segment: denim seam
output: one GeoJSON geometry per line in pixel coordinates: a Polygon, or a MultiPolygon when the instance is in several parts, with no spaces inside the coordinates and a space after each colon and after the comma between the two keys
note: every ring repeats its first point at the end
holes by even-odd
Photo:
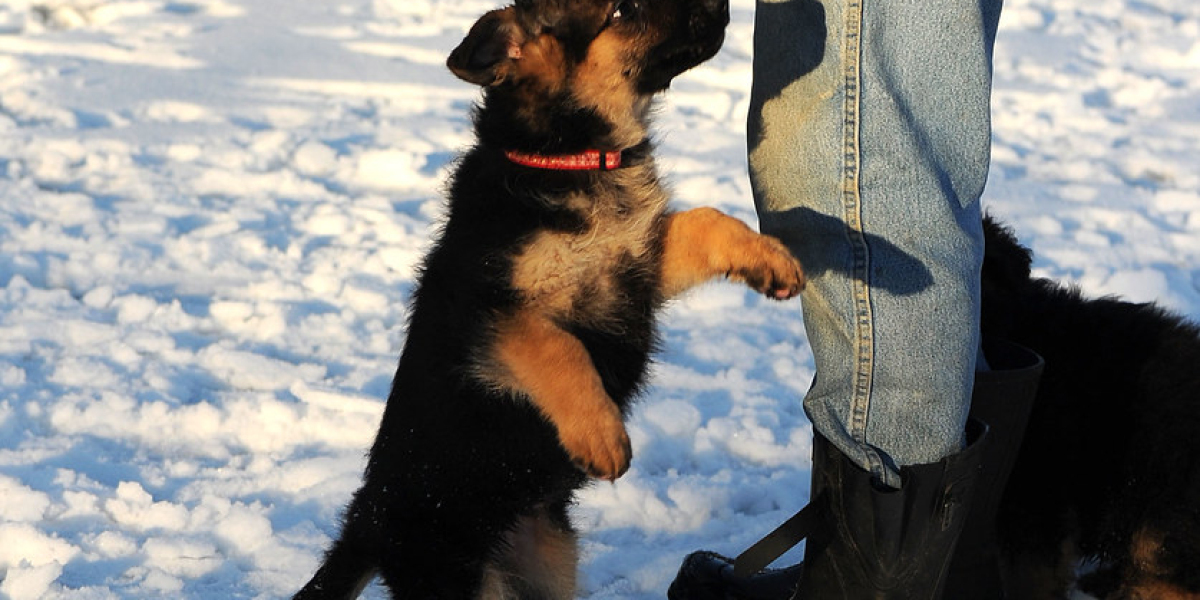
{"type": "Polygon", "coordinates": [[[863,229],[862,216],[862,199],[860,185],[861,161],[860,143],[862,34],[863,8],[861,1],[850,1],[846,6],[843,61],[844,77],[843,148],[843,216],[849,243],[852,250],[852,275],[850,279],[854,304],[854,378],[850,403],[849,435],[858,443],[859,451],[865,458],[871,472],[885,482],[892,477],[879,455],[872,450],[866,439],[873,379],[874,359],[874,333],[869,276],[870,268],[870,254],[863,229]]]}

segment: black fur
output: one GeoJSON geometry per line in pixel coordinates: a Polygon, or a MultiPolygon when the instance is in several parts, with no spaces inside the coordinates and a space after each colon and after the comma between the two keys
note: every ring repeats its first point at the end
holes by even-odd
{"type": "Polygon", "coordinates": [[[1012,232],[990,218],[985,221],[986,248],[983,272],[983,337],[1004,338],[1024,345],[1043,355],[1046,365],[1024,441],[1003,502],[999,529],[1016,576],[1032,581],[1029,565],[1059,565],[1064,576],[1054,583],[1041,582],[1038,598],[1066,597],[1074,565],[1062,549],[1073,546],[1083,559],[1098,561],[1098,567],[1080,586],[1102,598],[1139,598],[1139,590],[1158,582],[1200,597],[1200,327],[1156,305],[1125,302],[1115,297],[1085,298],[1077,288],[1030,276],[1031,252],[1019,244],[1012,232]]]}

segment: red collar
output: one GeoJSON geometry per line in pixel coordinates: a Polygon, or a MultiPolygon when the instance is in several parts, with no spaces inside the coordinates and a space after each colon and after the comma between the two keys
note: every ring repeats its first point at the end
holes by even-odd
{"type": "Polygon", "coordinates": [[[514,151],[510,150],[505,152],[506,157],[512,162],[529,167],[556,170],[612,170],[620,167],[622,160],[622,152],[618,151],[603,152],[596,150],[589,150],[575,154],[551,155],[544,155],[514,151]]]}

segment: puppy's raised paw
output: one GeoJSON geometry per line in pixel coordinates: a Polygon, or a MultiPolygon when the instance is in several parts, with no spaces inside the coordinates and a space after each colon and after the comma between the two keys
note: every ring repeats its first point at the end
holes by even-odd
{"type": "Polygon", "coordinates": [[[779,240],[766,235],[756,234],[756,240],[750,245],[749,254],[741,264],[730,274],[732,278],[742,280],[750,287],[772,299],[783,300],[795,297],[805,288],[806,280],[801,264],[779,240]]]}

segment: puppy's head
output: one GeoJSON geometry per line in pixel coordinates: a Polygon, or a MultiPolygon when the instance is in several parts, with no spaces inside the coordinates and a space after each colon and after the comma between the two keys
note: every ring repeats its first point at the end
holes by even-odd
{"type": "Polygon", "coordinates": [[[719,50],[729,18],[728,0],[517,0],[514,5],[484,14],[446,62],[451,71],[461,79],[488,88],[488,100],[502,95],[525,126],[549,131],[571,125],[563,115],[575,112],[590,112],[604,121],[617,142],[635,143],[644,137],[650,97],[668,87],[673,78],[713,56],[719,50]]]}

